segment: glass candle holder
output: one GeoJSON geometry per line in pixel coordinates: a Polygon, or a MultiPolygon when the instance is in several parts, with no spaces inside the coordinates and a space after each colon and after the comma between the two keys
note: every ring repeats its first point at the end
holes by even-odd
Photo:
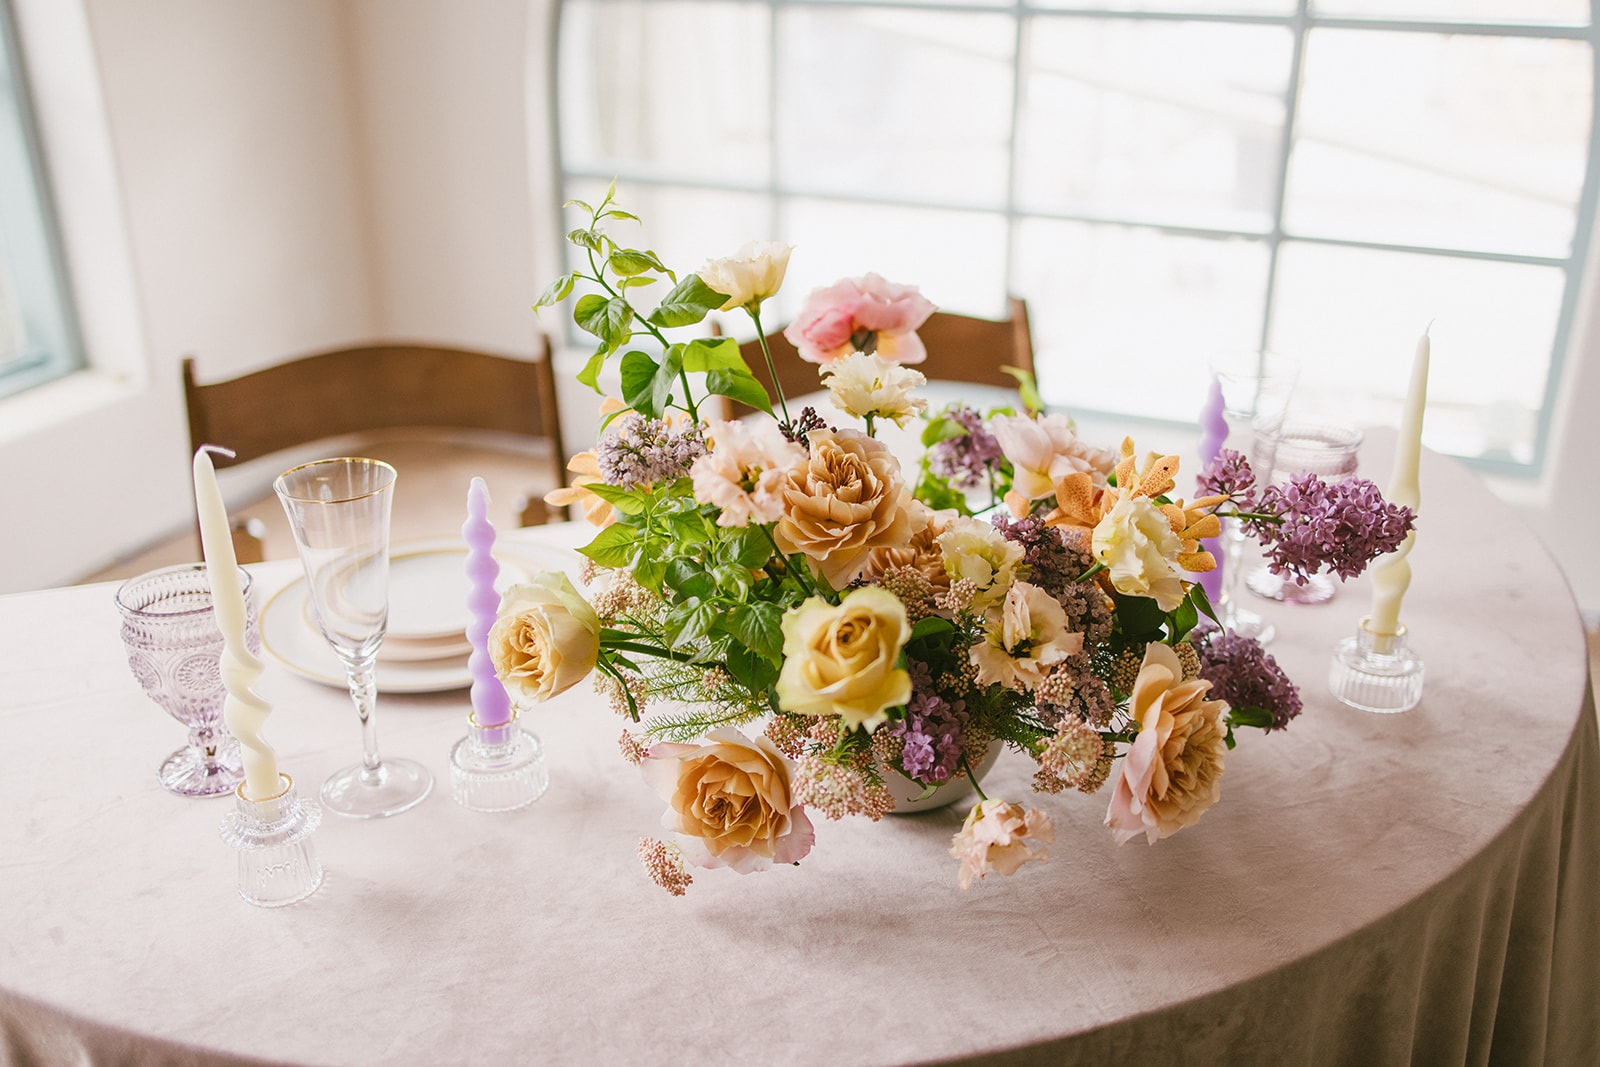
{"type": "Polygon", "coordinates": [[[449,756],[452,797],[464,807],[474,811],[499,812],[519,809],[536,801],[549,786],[542,742],[531,732],[518,728],[514,710],[511,719],[502,725],[484,726],[469,714],[469,732],[451,748],[449,756]]]}
{"type": "Polygon", "coordinates": [[[311,838],[322,817],[318,805],[300,800],[289,775],[280,775],[281,790],[273,796],[259,801],[244,797],[242,784],[235,792],[235,809],[224,816],[219,830],[223,840],[238,851],[238,890],[243,900],[260,907],[280,907],[308,898],[322,883],[323,871],[311,838]]]}
{"type": "Polygon", "coordinates": [[[1408,711],[1420,702],[1424,678],[1424,662],[1407,647],[1408,630],[1402,625],[1396,634],[1378,634],[1368,629],[1369,617],[1363,617],[1354,637],[1343,639],[1336,648],[1329,674],[1329,688],[1335,697],[1350,707],[1377,713],[1394,713],[1408,711]]]}

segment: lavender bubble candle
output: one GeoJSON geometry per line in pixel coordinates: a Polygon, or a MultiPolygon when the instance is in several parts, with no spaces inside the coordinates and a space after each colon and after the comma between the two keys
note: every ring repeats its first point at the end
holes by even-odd
{"type": "MultiPolygon", "coordinates": [[[[1229,426],[1225,413],[1225,402],[1220,378],[1213,374],[1206,403],[1200,412],[1199,460],[1202,471],[1218,457],[1229,432],[1229,426]]],[[[1210,552],[1217,562],[1216,569],[1199,575],[1199,583],[1214,604],[1220,599],[1223,585],[1223,565],[1224,555],[1220,539],[1210,538],[1202,540],[1202,548],[1210,552]]]]}
{"type": "Polygon", "coordinates": [[[488,634],[497,617],[500,598],[494,587],[500,567],[491,552],[497,535],[487,516],[489,498],[486,485],[481,477],[473,477],[467,499],[468,516],[461,529],[467,548],[465,569],[470,583],[467,599],[469,618],[466,633],[471,649],[468,665],[472,679],[470,693],[474,722],[483,727],[503,726],[512,719],[510,700],[503,685],[497,677],[488,650],[488,634]]]}

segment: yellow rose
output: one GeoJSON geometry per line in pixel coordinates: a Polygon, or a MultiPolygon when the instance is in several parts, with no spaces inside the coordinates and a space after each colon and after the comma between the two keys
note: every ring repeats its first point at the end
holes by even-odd
{"type": "Polygon", "coordinates": [[[563,573],[541,572],[532,581],[511,587],[502,596],[499,615],[488,636],[488,650],[496,673],[514,700],[536,703],[550,699],[581,681],[594,667],[598,656],[600,623],[594,609],[580,596],[563,573]]]}
{"type": "Polygon", "coordinates": [[[816,596],[786,613],[782,621],[784,662],[776,686],[779,704],[785,711],[814,716],[839,716],[848,728],[873,727],[887,719],[887,709],[905,704],[912,694],[909,673],[897,665],[902,650],[912,630],[901,600],[879,587],[868,586],[854,590],[836,607],[816,596]]]}
{"type": "Polygon", "coordinates": [[[777,863],[795,863],[809,852],[815,834],[803,807],[794,800],[790,783],[790,764],[768,737],[758,736],[753,742],[735,729],[724,728],[709,732],[703,745],[660,743],[649,749],[639,767],[648,784],[670,805],[662,825],[688,839],[680,841],[686,859],[703,867],[729,867],[740,873],[749,873],[777,863]]]}

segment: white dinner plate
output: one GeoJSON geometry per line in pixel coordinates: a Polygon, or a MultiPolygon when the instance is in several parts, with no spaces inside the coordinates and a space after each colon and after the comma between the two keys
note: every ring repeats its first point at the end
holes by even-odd
{"type": "MultiPolygon", "coordinates": [[[[469,585],[464,569],[466,551],[459,539],[399,545],[390,554],[390,618],[397,645],[426,643],[446,635],[463,633],[469,617],[464,604],[469,585]]],[[[347,686],[343,666],[315,626],[303,575],[268,599],[259,616],[263,649],[289,671],[307,679],[338,688],[347,686]]],[[[445,691],[470,686],[471,674],[461,656],[414,658],[381,655],[376,666],[379,692],[414,693],[445,691]]],[[[523,580],[536,570],[571,571],[580,557],[568,550],[500,541],[493,552],[501,567],[497,590],[523,580]]]]}

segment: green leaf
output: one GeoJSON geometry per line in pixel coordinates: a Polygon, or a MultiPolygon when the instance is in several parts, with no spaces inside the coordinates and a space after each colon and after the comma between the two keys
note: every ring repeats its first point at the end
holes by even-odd
{"type": "Polygon", "coordinates": [[[555,279],[543,292],[534,306],[535,310],[548,306],[552,306],[563,300],[571,293],[577,276],[574,271],[555,279]]]}
{"type": "Polygon", "coordinates": [[[583,201],[575,199],[570,199],[564,203],[563,207],[570,207],[575,206],[580,208],[590,215],[594,216],[594,209],[589,205],[583,201]]]}
{"type": "Polygon", "coordinates": [[[721,369],[709,371],[705,379],[708,392],[727,397],[745,405],[772,414],[771,400],[764,386],[742,365],[739,369],[721,369]]]}
{"type": "Polygon", "coordinates": [[[621,390],[624,403],[649,417],[659,417],[660,411],[653,404],[654,382],[659,369],[657,362],[645,352],[634,350],[625,353],[620,362],[621,390]]]}
{"type": "Polygon", "coordinates": [[[733,678],[753,694],[761,694],[776,681],[779,671],[778,665],[768,659],[753,652],[743,645],[736,644],[728,649],[725,659],[726,667],[733,678]]]}
{"type": "Polygon", "coordinates": [[[630,288],[641,287],[652,285],[656,283],[660,280],[657,276],[639,276],[621,278],[618,283],[619,288],[626,290],[630,288]]]}
{"type": "Polygon", "coordinates": [[[1194,627],[1198,622],[1200,617],[1197,607],[1189,597],[1185,597],[1176,609],[1168,615],[1167,626],[1171,642],[1176,643],[1182,640],[1194,627]]]}
{"type": "Polygon", "coordinates": [[[683,604],[675,606],[667,612],[663,625],[671,647],[676,648],[696,642],[705,637],[720,617],[715,605],[692,597],[683,604]]]}
{"type": "Polygon", "coordinates": [[[646,500],[634,491],[602,482],[591,482],[585,486],[589,491],[613,504],[618,511],[628,515],[642,514],[646,507],[646,500]]]}
{"type": "Polygon", "coordinates": [[[1010,365],[1002,365],[999,369],[1017,380],[1019,392],[1026,408],[1030,414],[1038,414],[1043,412],[1045,408],[1034,377],[1030,372],[1010,365]]]}
{"type": "Polygon", "coordinates": [[[957,421],[940,416],[929,419],[921,434],[921,443],[926,447],[930,447],[942,441],[968,434],[967,429],[957,421]]]}
{"type": "Polygon", "coordinates": [[[1189,596],[1200,612],[1220,627],[1223,625],[1218,617],[1206,591],[1201,585],[1195,584],[1189,591],[1189,596]]]}
{"type": "Polygon", "coordinates": [[[611,209],[604,212],[600,217],[603,218],[613,218],[629,220],[637,222],[641,221],[638,217],[628,212],[618,209],[611,209]]]}
{"type": "Polygon", "coordinates": [[[574,320],[579,326],[604,341],[610,351],[614,351],[631,336],[630,328],[634,315],[632,307],[622,297],[606,298],[598,294],[588,294],[579,300],[574,310],[574,320]]]}
{"type": "Polygon", "coordinates": [[[618,522],[605,527],[590,544],[578,550],[583,554],[601,566],[612,568],[626,567],[633,556],[633,548],[638,532],[633,526],[618,522]]]}
{"type": "Polygon", "coordinates": [[[766,601],[757,601],[739,605],[727,614],[724,624],[728,631],[752,651],[775,663],[781,660],[783,641],[781,626],[782,610],[777,604],[766,601]]]}
{"type": "Polygon", "coordinates": [[[953,509],[964,515],[972,515],[964,494],[950,486],[948,481],[926,472],[919,481],[914,490],[914,497],[935,510],[953,509]]]}
{"type": "Polygon", "coordinates": [[[577,376],[577,380],[598,392],[602,391],[598,384],[598,377],[609,353],[609,349],[603,344],[590,358],[577,376]]]}
{"type": "Polygon", "coordinates": [[[1271,726],[1273,721],[1271,714],[1265,709],[1258,707],[1231,707],[1227,714],[1227,718],[1233,725],[1263,728],[1271,726]]]}
{"type": "Polygon", "coordinates": [[[728,298],[709,289],[696,273],[683,277],[648,317],[650,324],[665,328],[693,325],[703,320],[707,312],[721,308],[728,298]]]}
{"type": "Polygon", "coordinates": [[[1123,594],[1116,597],[1116,616],[1124,636],[1133,639],[1143,639],[1159,630],[1166,617],[1154,599],[1123,594]]]}
{"type": "Polygon", "coordinates": [[[683,370],[690,372],[706,372],[714,370],[748,370],[737,342],[731,338],[694,339],[686,345],[683,356],[683,370]]]}
{"type": "Polygon", "coordinates": [[[665,572],[665,581],[679,594],[698,599],[709,596],[715,589],[716,583],[697,560],[678,558],[667,564],[665,572]]]}
{"type": "Polygon", "coordinates": [[[762,567],[771,557],[773,550],[772,546],[761,526],[753,524],[739,529],[726,544],[725,557],[731,562],[752,570],[762,567]]]}
{"type": "Polygon", "coordinates": [[[597,252],[601,250],[601,243],[603,235],[596,230],[579,228],[569,232],[568,239],[574,244],[597,252]]]}
{"type": "Polygon", "coordinates": [[[666,269],[653,252],[628,249],[618,249],[609,256],[607,263],[611,270],[617,274],[626,277],[640,274],[648,270],[655,270],[665,273],[666,269]]]}
{"type": "Polygon", "coordinates": [[[917,621],[913,626],[910,641],[914,641],[933,635],[952,631],[956,628],[951,621],[937,616],[927,616],[917,621]]]}
{"type": "Polygon", "coordinates": [[[652,399],[657,412],[657,417],[666,410],[671,401],[673,389],[679,384],[679,377],[682,367],[683,344],[675,344],[669,346],[663,354],[663,358],[654,378],[652,399]]]}

